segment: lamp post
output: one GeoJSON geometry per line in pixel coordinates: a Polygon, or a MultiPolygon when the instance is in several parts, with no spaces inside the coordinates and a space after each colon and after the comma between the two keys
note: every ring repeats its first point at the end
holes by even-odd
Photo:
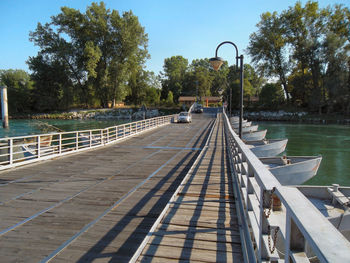
{"type": "Polygon", "coordinates": [[[229,44],[233,45],[236,51],[236,66],[238,69],[239,60],[240,62],[240,66],[239,70],[240,74],[240,104],[239,125],[239,137],[242,138],[242,130],[243,110],[243,80],[244,76],[243,65],[244,67],[243,60],[243,55],[238,56],[238,49],[236,45],[233,42],[229,41],[224,41],[217,46],[215,53],[215,57],[210,59],[209,62],[210,60],[211,65],[215,71],[218,71],[224,61],[222,58],[217,56],[218,50],[223,44],[229,44]]]}

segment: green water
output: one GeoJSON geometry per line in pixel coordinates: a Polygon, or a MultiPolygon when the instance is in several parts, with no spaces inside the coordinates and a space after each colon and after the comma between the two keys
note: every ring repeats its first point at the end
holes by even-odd
{"type": "MultiPolygon", "coordinates": [[[[322,155],[323,159],[317,175],[306,183],[313,185],[329,185],[333,183],[337,183],[344,186],[350,186],[350,126],[340,125],[324,125],[302,124],[293,124],[282,122],[259,122],[259,129],[268,129],[266,137],[270,139],[285,138],[289,139],[286,150],[285,155],[322,155]]],[[[0,128],[0,138],[11,136],[20,136],[34,134],[47,133],[41,129],[40,122],[44,122],[50,125],[53,125],[65,131],[69,131],[104,128],[121,124],[124,121],[110,120],[106,121],[88,120],[42,120],[38,121],[34,120],[10,120],[10,128],[6,129],[0,128]]]]}
{"type": "Polygon", "coordinates": [[[259,129],[268,129],[266,138],[271,139],[284,138],[288,138],[288,142],[285,154],[288,155],[302,155],[306,156],[311,155],[321,155],[323,158],[320,167],[316,176],[304,184],[315,185],[328,185],[335,183],[345,186],[350,186],[350,126],[340,125],[325,125],[303,124],[293,124],[281,122],[259,122],[259,129]]]}
{"type": "Polygon", "coordinates": [[[0,128],[0,138],[7,137],[17,136],[21,136],[35,134],[40,134],[45,133],[56,130],[52,129],[50,130],[49,126],[44,124],[52,125],[64,131],[86,130],[91,129],[97,129],[109,127],[119,125],[128,121],[112,120],[39,120],[9,120],[9,129],[0,128]]]}

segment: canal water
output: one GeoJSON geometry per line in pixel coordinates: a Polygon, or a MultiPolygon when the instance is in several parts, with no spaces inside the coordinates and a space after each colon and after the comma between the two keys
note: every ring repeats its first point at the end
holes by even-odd
{"type": "Polygon", "coordinates": [[[125,123],[130,121],[112,120],[69,120],[52,119],[48,120],[9,120],[9,129],[0,128],[0,138],[6,137],[21,136],[35,134],[41,134],[55,131],[54,127],[55,127],[63,131],[87,130],[92,129],[98,129],[115,126],[121,124],[125,123]]]}
{"type": "MultiPolygon", "coordinates": [[[[289,139],[284,155],[301,155],[305,156],[316,155],[321,155],[323,159],[317,175],[304,184],[319,185],[329,185],[333,183],[337,183],[344,186],[350,186],[350,126],[340,125],[324,125],[302,124],[279,122],[259,122],[259,129],[268,129],[266,137],[270,139],[287,138],[289,139]]],[[[64,131],[82,130],[104,128],[113,126],[125,123],[125,121],[109,120],[36,120],[10,120],[10,128],[6,129],[0,128],[0,138],[10,136],[19,136],[33,134],[46,133],[45,127],[50,127],[47,125],[52,125],[64,131]]]]}
{"type": "Polygon", "coordinates": [[[316,176],[305,183],[309,185],[330,185],[334,182],[343,186],[350,186],[350,126],[342,125],[324,125],[302,124],[279,122],[258,122],[259,126],[259,129],[268,129],[266,137],[270,139],[288,138],[288,142],[286,150],[284,154],[292,156],[295,155],[301,155],[305,156],[320,155],[323,157],[320,167],[316,176]]]}

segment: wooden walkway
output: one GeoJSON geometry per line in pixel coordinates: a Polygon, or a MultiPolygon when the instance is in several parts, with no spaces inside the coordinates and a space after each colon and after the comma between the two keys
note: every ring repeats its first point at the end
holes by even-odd
{"type": "Polygon", "coordinates": [[[221,118],[219,118],[210,137],[208,146],[200,157],[198,162],[193,169],[188,175],[186,181],[181,185],[181,189],[176,196],[170,205],[165,214],[156,228],[152,233],[140,256],[136,262],[175,262],[179,261],[188,262],[243,262],[239,233],[232,187],[232,183],[228,174],[223,127],[221,118]]]}
{"type": "MultiPolygon", "coordinates": [[[[207,139],[214,121],[213,115],[208,114],[195,115],[192,124],[172,124],[139,135],[119,143],[85,152],[6,171],[0,172],[0,262],[128,262],[137,250],[197,158],[207,139]]],[[[176,234],[172,238],[183,236],[187,240],[182,253],[191,255],[188,248],[202,246],[201,236],[211,237],[217,256],[206,258],[215,261],[223,258],[226,252],[227,262],[236,257],[239,239],[235,231],[237,227],[235,222],[233,204],[226,171],[224,167],[226,161],[222,138],[222,128],[220,124],[213,134],[211,143],[196,172],[197,176],[189,178],[194,183],[180,193],[179,200],[172,205],[172,212],[184,210],[182,216],[167,217],[170,228],[176,234]],[[191,228],[194,232],[182,232],[184,226],[172,223],[177,221],[192,222],[191,228]],[[204,221],[202,215],[208,215],[204,221]],[[195,242],[191,236],[198,238],[195,242]],[[224,212],[228,207],[230,212],[224,212]],[[221,242],[214,242],[215,238],[221,242]]]]}

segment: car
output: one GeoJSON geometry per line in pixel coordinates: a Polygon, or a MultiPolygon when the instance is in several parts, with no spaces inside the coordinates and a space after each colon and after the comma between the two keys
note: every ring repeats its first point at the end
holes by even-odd
{"type": "Polygon", "coordinates": [[[203,109],[202,105],[197,105],[194,110],[195,113],[203,113],[203,109]]]}
{"type": "Polygon", "coordinates": [[[190,113],[186,112],[180,112],[180,114],[178,116],[177,122],[182,123],[182,122],[185,123],[190,123],[192,122],[192,118],[190,113]]]}

